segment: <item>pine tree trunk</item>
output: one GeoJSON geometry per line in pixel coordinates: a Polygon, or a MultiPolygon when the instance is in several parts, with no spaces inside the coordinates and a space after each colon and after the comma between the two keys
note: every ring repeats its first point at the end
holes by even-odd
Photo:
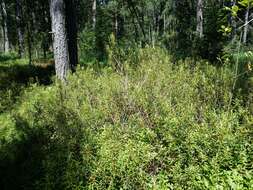
{"type": "Polygon", "coordinates": [[[127,4],[132,15],[133,16],[135,16],[140,29],[143,35],[144,41],[146,41],[146,35],[144,27],[144,16],[142,15],[140,15],[140,13],[138,9],[135,5],[133,1],[131,0],[127,0],[127,4]]]}
{"type": "Polygon", "coordinates": [[[164,12],[163,19],[163,34],[165,34],[166,30],[166,24],[167,26],[166,19],[166,14],[164,12]]]}
{"type": "Polygon", "coordinates": [[[4,0],[2,0],[1,3],[2,20],[3,30],[4,46],[4,51],[5,53],[9,52],[10,47],[9,43],[8,32],[7,17],[6,5],[5,4],[4,0]]]}
{"type": "Polygon", "coordinates": [[[246,44],[247,42],[248,28],[249,15],[250,7],[250,6],[249,3],[246,11],[245,14],[245,23],[243,35],[243,43],[246,44]]]}
{"type": "MultiPolygon", "coordinates": [[[[4,37],[4,32],[2,24],[1,26],[2,26],[0,30],[1,38],[2,40],[4,37]]],[[[0,46],[1,44],[1,52],[4,52],[4,41],[5,40],[1,41],[0,46]]],[[[1,15],[1,10],[0,13],[1,15]]]]}
{"type": "Polygon", "coordinates": [[[22,12],[22,4],[21,0],[16,0],[16,17],[17,27],[18,41],[19,51],[18,49],[19,53],[19,57],[22,58],[24,54],[24,40],[23,29],[22,12]]]}
{"type": "Polygon", "coordinates": [[[203,0],[198,0],[197,3],[197,27],[196,31],[199,38],[202,38],[203,36],[203,0]]]}
{"type": "MultiPolygon", "coordinates": [[[[234,42],[236,38],[236,26],[237,28],[235,18],[232,14],[231,12],[230,15],[231,13],[230,17],[232,29],[232,35],[231,33],[232,42],[234,42]]],[[[236,0],[231,0],[231,7],[235,6],[236,4],[236,0]]]]}
{"type": "Polygon", "coordinates": [[[29,65],[32,65],[32,46],[31,35],[31,31],[30,22],[28,21],[26,28],[27,26],[27,39],[28,51],[29,65]]]}
{"type": "Polygon", "coordinates": [[[96,9],[97,5],[97,0],[93,0],[92,7],[92,26],[94,31],[95,31],[96,25],[96,17],[97,7],[96,9]]]}
{"type": "Polygon", "coordinates": [[[49,33],[51,30],[49,28],[49,19],[47,19],[51,16],[47,14],[51,12],[49,11],[48,10],[47,3],[43,3],[42,6],[42,10],[43,22],[43,26],[45,29],[42,41],[43,57],[43,59],[46,59],[47,57],[47,50],[48,52],[51,36],[50,38],[49,33]]]}
{"type": "Polygon", "coordinates": [[[68,46],[69,56],[69,62],[72,72],[74,72],[76,67],[78,63],[78,55],[77,38],[77,34],[76,15],[76,9],[75,4],[76,6],[75,0],[65,0],[66,4],[66,11],[67,37],[68,46]]]}
{"type": "Polygon", "coordinates": [[[57,78],[65,82],[66,80],[67,74],[70,67],[69,64],[69,56],[67,38],[66,22],[65,9],[65,4],[64,0],[50,0],[50,11],[52,23],[53,43],[55,66],[56,74],[57,78]]]}
{"type": "Polygon", "coordinates": [[[26,24],[26,28],[27,34],[26,38],[27,42],[28,51],[29,65],[32,65],[32,56],[33,50],[32,52],[33,46],[33,38],[32,27],[33,29],[32,24],[33,26],[32,21],[32,12],[29,10],[31,10],[34,8],[30,5],[32,5],[30,1],[31,0],[25,0],[26,10],[25,9],[26,14],[25,16],[26,24]]]}
{"type": "Polygon", "coordinates": [[[115,20],[114,24],[115,36],[116,41],[117,40],[119,32],[119,28],[118,17],[118,13],[115,13],[115,20]]]}

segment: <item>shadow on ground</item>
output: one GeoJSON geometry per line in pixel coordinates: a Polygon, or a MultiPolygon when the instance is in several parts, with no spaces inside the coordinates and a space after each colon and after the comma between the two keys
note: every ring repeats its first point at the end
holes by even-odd
{"type": "Polygon", "coordinates": [[[41,135],[40,132],[31,129],[26,121],[22,121],[22,119],[15,118],[16,128],[15,126],[16,134],[20,135],[20,139],[14,139],[10,142],[5,142],[1,139],[0,146],[1,144],[0,155],[0,189],[5,190],[35,189],[34,184],[37,179],[41,176],[42,168],[42,161],[45,156],[42,148],[44,143],[42,141],[45,136],[41,135]]]}
{"type": "Polygon", "coordinates": [[[50,85],[52,82],[52,77],[55,73],[54,69],[54,65],[49,63],[39,63],[32,65],[6,64],[6,61],[10,62],[15,60],[18,64],[18,61],[13,58],[8,59],[4,57],[0,56],[0,114],[12,108],[15,103],[23,90],[25,88],[32,84],[36,83],[40,85],[50,85]]]}
{"type": "MultiPolygon", "coordinates": [[[[41,175],[42,169],[41,171],[42,159],[45,157],[43,149],[46,137],[38,130],[31,129],[27,122],[15,116],[15,133],[11,142],[6,141],[5,138],[0,139],[0,189],[6,190],[25,189],[34,189],[34,183],[41,175]],[[15,135],[19,136],[17,139],[15,135]]],[[[24,89],[35,83],[42,85],[50,85],[52,82],[52,77],[55,73],[53,64],[41,61],[33,65],[20,64],[22,60],[18,60],[17,57],[0,55],[0,114],[6,113],[14,109],[24,89]]],[[[1,132],[5,133],[4,128],[1,132]]]]}

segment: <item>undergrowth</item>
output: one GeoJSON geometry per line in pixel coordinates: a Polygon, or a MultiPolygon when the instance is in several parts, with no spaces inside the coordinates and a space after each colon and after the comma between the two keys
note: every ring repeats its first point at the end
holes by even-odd
{"type": "Polygon", "coordinates": [[[12,109],[15,105],[19,98],[22,94],[23,90],[30,85],[36,83],[42,85],[48,85],[52,83],[51,77],[54,73],[54,69],[52,65],[48,65],[35,62],[33,65],[28,65],[28,59],[19,59],[13,54],[5,54],[0,56],[0,113],[2,113],[12,109]]]}
{"type": "Polygon", "coordinates": [[[234,72],[227,66],[217,68],[203,61],[195,62],[188,60],[172,63],[171,58],[163,50],[150,48],[140,50],[133,60],[139,60],[136,66],[130,55],[117,73],[113,67],[106,67],[100,70],[89,67],[85,69],[80,68],[77,72],[69,77],[68,83],[65,87],[57,83],[47,86],[32,85],[24,90],[23,94],[15,108],[0,115],[0,185],[5,189],[160,189],[253,189],[253,183],[253,118],[240,95],[233,97],[234,72]]]}

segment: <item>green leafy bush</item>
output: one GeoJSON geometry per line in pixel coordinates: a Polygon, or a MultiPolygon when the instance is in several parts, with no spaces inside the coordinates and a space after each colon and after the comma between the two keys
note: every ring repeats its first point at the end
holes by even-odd
{"type": "Polygon", "coordinates": [[[80,58],[82,63],[91,62],[95,62],[96,55],[94,46],[96,42],[95,33],[93,31],[86,29],[85,28],[81,34],[80,34],[79,38],[80,38],[79,42],[80,54],[80,58]]]}
{"type": "Polygon", "coordinates": [[[57,84],[46,87],[33,86],[25,90],[20,103],[12,113],[0,116],[0,151],[2,155],[8,152],[8,156],[1,156],[1,163],[7,163],[13,160],[12,165],[2,165],[6,169],[1,171],[0,178],[7,188],[13,185],[29,189],[249,189],[253,188],[253,169],[252,161],[253,157],[252,126],[253,119],[247,107],[243,105],[240,96],[232,96],[233,91],[234,73],[226,66],[217,68],[203,61],[195,62],[188,60],[172,63],[171,58],[162,49],[146,48],[139,50],[138,55],[139,64],[132,67],[134,61],[129,58],[125,61],[125,73],[115,73],[111,67],[104,68],[99,72],[91,68],[85,69],[81,68],[73,75],[69,76],[68,84],[64,86],[57,84]],[[7,183],[17,169],[23,171],[15,184],[7,183]],[[16,157],[16,150],[20,153],[16,157]],[[21,155],[25,151],[28,155],[21,155]],[[28,162],[34,163],[28,166],[28,162]]]}

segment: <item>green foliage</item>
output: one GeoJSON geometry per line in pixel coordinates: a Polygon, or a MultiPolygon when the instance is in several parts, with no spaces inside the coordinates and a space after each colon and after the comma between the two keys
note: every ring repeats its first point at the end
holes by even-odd
{"type": "Polygon", "coordinates": [[[64,189],[252,189],[253,180],[252,161],[253,157],[252,126],[253,119],[247,107],[242,105],[240,97],[231,99],[234,73],[226,66],[216,68],[203,61],[195,62],[189,59],[175,63],[171,63],[171,58],[162,49],[146,48],[138,51],[138,65],[133,67],[130,56],[124,61],[126,65],[124,75],[114,72],[111,67],[104,68],[99,72],[91,68],[85,69],[81,68],[73,75],[69,76],[68,85],[64,86],[57,84],[46,87],[32,86],[26,89],[23,95],[13,111],[0,115],[0,160],[1,165],[0,180],[6,189],[64,189]],[[21,175],[12,175],[17,173],[21,175]]]}
{"type": "Polygon", "coordinates": [[[54,73],[54,69],[51,64],[45,63],[36,63],[36,65],[28,65],[28,60],[24,59],[17,59],[17,56],[14,54],[5,54],[0,56],[0,90],[1,88],[0,95],[0,113],[7,111],[12,109],[15,103],[18,99],[25,87],[32,83],[46,84],[50,84],[52,82],[50,76],[54,73]]]}
{"type": "Polygon", "coordinates": [[[96,41],[94,32],[87,29],[85,29],[82,33],[81,32],[79,36],[80,38],[79,43],[80,51],[79,49],[80,55],[81,63],[94,62],[96,57],[95,43],[96,41]]]}
{"type": "Polygon", "coordinates": [[[238,3],[244,7],[252,6],[253,5],[253,1],[251,0],[240,0],[238,3]]]}

